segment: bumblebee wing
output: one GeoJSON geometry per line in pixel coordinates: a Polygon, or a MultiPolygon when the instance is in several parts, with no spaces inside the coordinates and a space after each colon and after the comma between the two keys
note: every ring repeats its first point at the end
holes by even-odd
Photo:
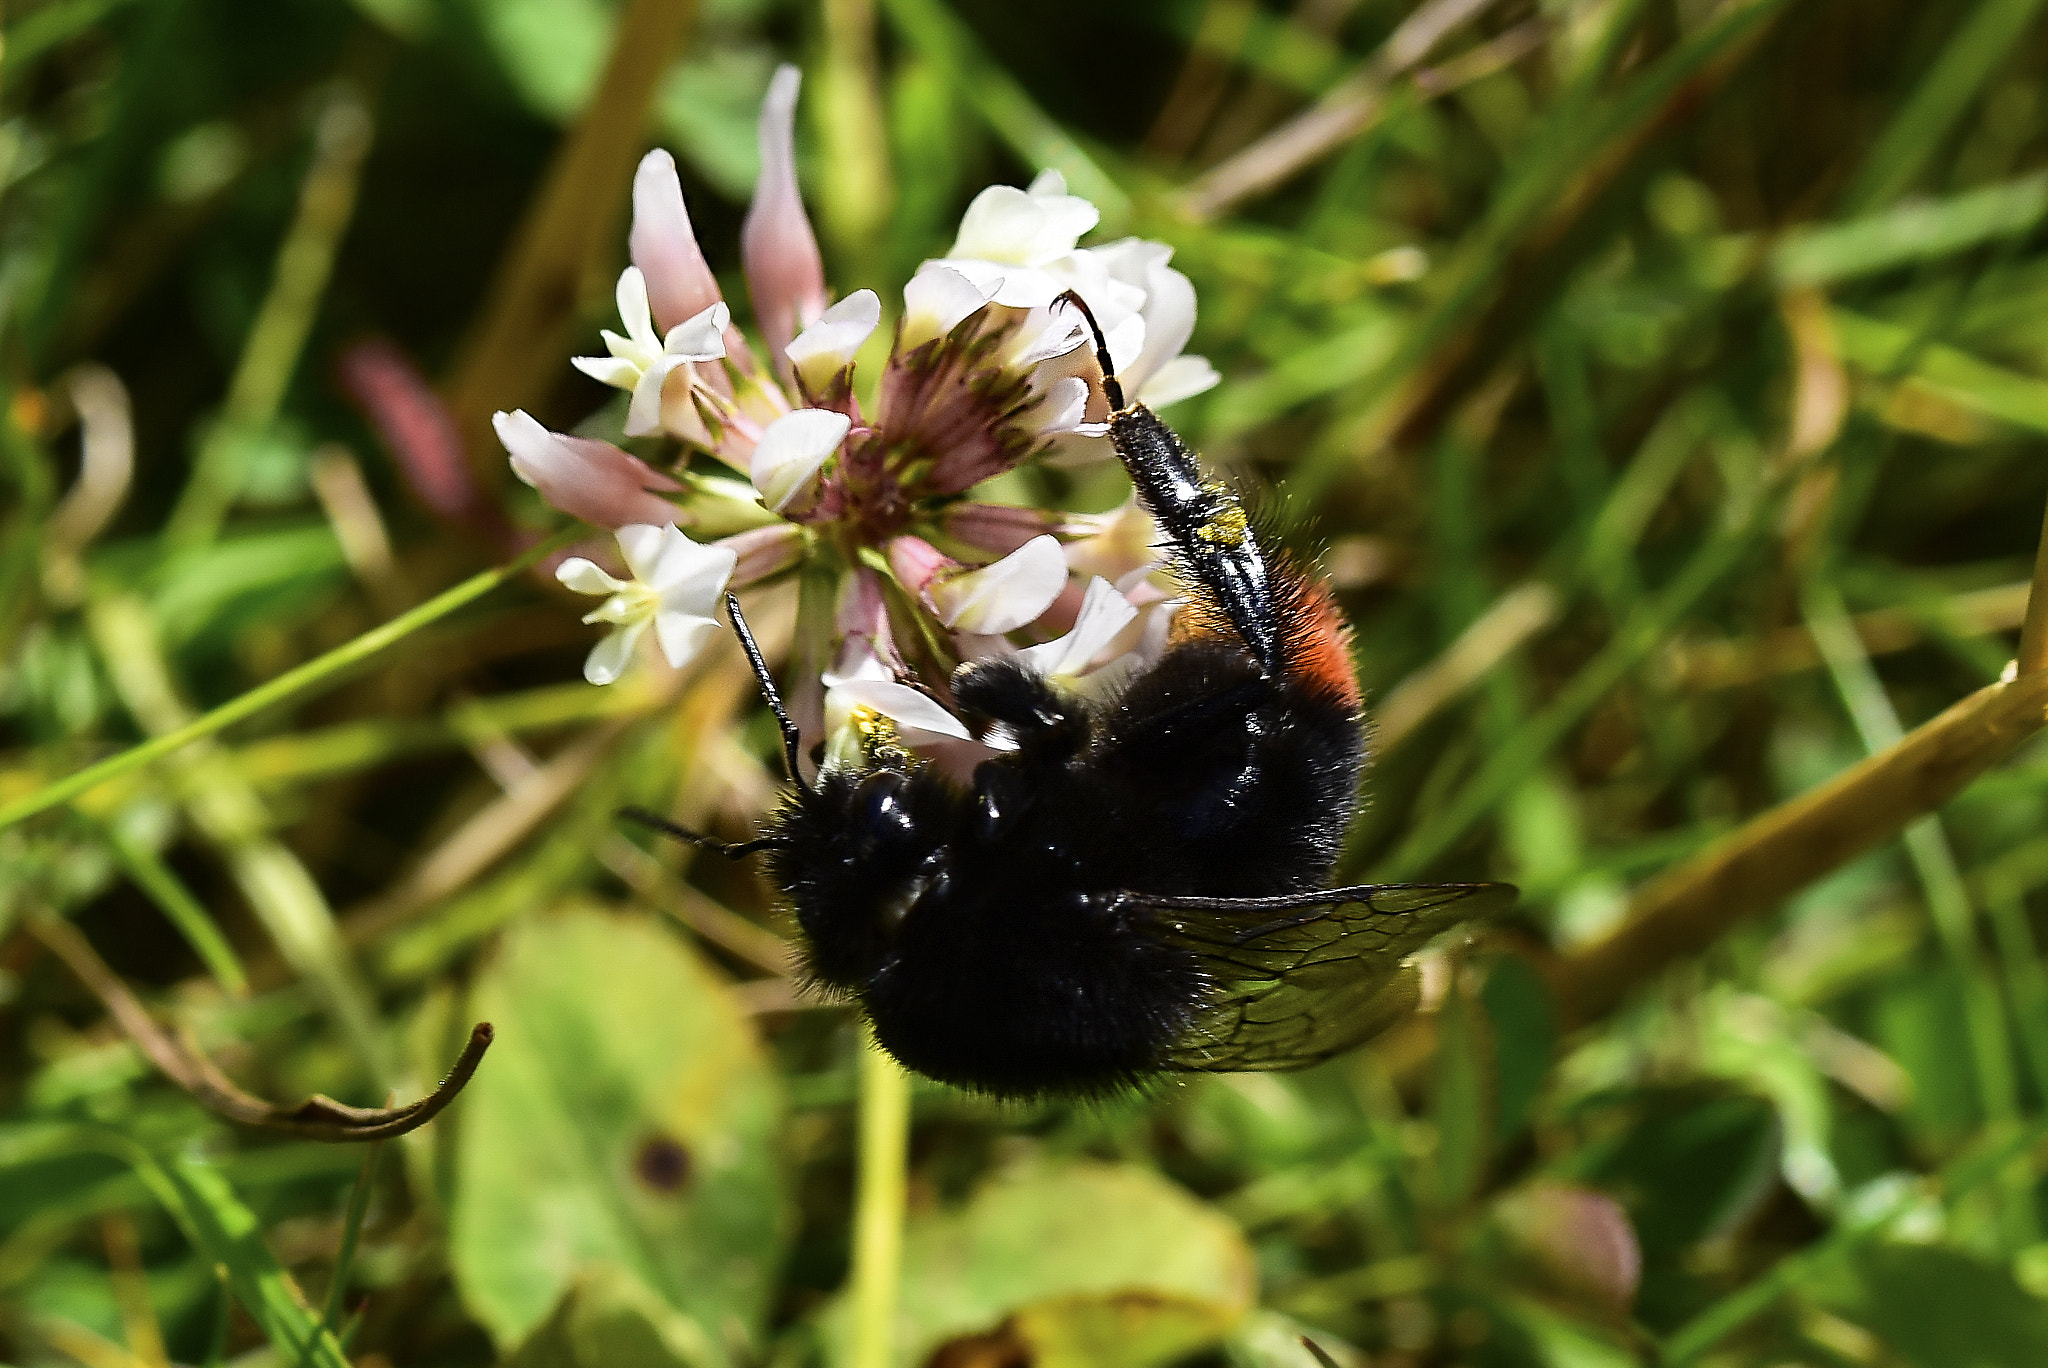
{"type": "Polygon", "coordinates": [[[1288,1070],[1306,1067],[1363,1042],[1397,1022],[1413,1008],[1417,997],[1416,973],[1403,961],[1452,925],[1504,911],[1518,894],[1506,884],[1397,884],[1349,886],[1277,898],[1214,899],[1131,896],[1150,909],[1160,938],[1195,955],[1212,980],[1211,996],[1194,1024],[1162,1061],[1169,1068],[1192,1071],[1288,1070]]]}

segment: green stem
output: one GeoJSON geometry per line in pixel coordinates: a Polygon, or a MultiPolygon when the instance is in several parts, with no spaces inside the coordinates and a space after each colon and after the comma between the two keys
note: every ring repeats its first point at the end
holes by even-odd
{"type": "Polygon", "coordinates": [[[890,1368],[894,1349],[893,1334],[900,1273],[910,1104],[909,1076],[870,1037],[864,1046],[860,1068],[858,1191],[854,1225],[852,1288],[854,1315],[853,1349],[848,1368],[890,1368]]]}
{"type": "Polygon", "coordinates": [[[230,943],[200,902],[155,851],[111,825],[107,830],[109,843],[121,868],[173,923],[222,989],[234,998],[246,998],[249,990],[246,974],[230,943]]]}
{"type": "Polygon", "coordinates": [[[73,799],[103,783],[152,762],[180,748],[339,677],[343,671],[491,592],[550,553],[589,533],[579,523],[536,545],[506,565],[478,574],[380,626],[217,707],[189,723],[101,761],[0,808],[0,830],[73,799]]]}
{"type": "Polygon", "coordinates": [[[2001,877],[1988,880],[1982,893],[2004,964],[2008,998],[2037,1094],[2048,1098],[2048,979],[2026,913],[2022,886],[2012,879],[2001,877]]]}
{"type": "Polygon", "coordinates": [[[366,1147],[363,1161],[346,1209],[343,1234],[323,1312],[322,1325],[341,1339],[340,1316],[353,1260],[366,1214],[376,1166],[384,1142],[378,1139],[366,1147]]]}
{"type": "Polygon", "coordinates": [[[359,95],[344,88],[330,98],[317,123],[314,155],[303,182],[296,216],[280,247],[268,293],[247,336],[217,424],[202,443],[195,469],[166,524],[166,539],[173,547],[200,545],[212,539],[240,491],[248,443],[274,421],[304,349],[332,271],[334,259],[353,214],[359,175],[370,145],[372,126],[368,110],[359,95]]]}

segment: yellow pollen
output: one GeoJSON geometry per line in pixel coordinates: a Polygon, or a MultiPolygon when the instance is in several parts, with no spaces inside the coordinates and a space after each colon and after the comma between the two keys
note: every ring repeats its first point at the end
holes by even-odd
{"type": "Polygon", "coordinates": [[[1248,521],[1241,507],[1233,502],[1228,504],[1211,519],[1196,529],[1196,535],[1202,540],[1212,544],[1235,548],[1244,544],[1248,536],[1248,521]]]}

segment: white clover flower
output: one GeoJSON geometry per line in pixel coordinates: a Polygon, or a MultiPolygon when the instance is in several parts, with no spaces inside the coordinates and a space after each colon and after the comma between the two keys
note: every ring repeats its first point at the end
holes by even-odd
{"type": "Polygon", "coordinates": [[[1026,308],[1047,303],[1065,287],[1045,269],[1074,254],[1079,238],[1098,224],[1100,212],[1088,200],[1067,194],[1063,176],[1056,171],[1044,171],[1024,190],[998,185],[983,189],[965,211],[955,242],[942,262],[984,288],[998,304],[1026,308]]]}
{"type": "Polygon", "coordinates": [[[632,397],[624,429],[629,436],[640,436],[660,432],[663,426],[663,388],[672,371],[687,364],[719,360],[727,356],[724,335],[731,314],[724,302],[716,302],[669,330],[665,336],[656,333],[649,308],[647,283],[639,267],[628,267],[619,278],[615,297],[626,333],[625,337],[606,329],[601,334],[610,355],[606,357],[574,357],[571,364],[601,383],[628,391],[632,397]]]}
{"type": "Polygon", "coordinates": [[[927,695],[896,680],[893,671],[863,642],[852,640],[838,670],[824,673],[825,768],[857,767],[863,763],[863,730],[877,718],[886,719],[898,733],[898,740],[907,748],[942,740],[971,741],[966,725],[927,695]]]}
{"type": "MultiPolygon", "coordinates": [[[[1095,316],[1127,397],[1157,408],[1212,388],[1219,377],[1204,357],[1181,355],[1195,322],[1195,293],[1186,276],[1168,266],[1173,249],[1158,242],[1131,237],[1097,247],[1078,247],[1079,239],[1099,218],[1089,202],[1068,194],[1059,172],[1041,172],[1026,192],[999,186],[985,189],[970,206],[948,257],[926,263],[926,270],[946,270],[969,282],[995,304],[1037,311],[1071,288],[1086,300],[1095,316]]],[[[1075,365],[1052,359],[1068,355],[1063,330],[1073,325],[1062,312],[1048,328],[1034,316],[1012,336],[1018,354],[1038,353],[1034,387],[1041,391],[1079,372],[1075,365]]],[[[1069,436],[1061,445],[1062,461],[1098,459],[1111,453],[1098,424],[1107,414],[1099,408],[1092,422],[1046,421],[1041,429],[1046,436],[1069,436]]],[[[1065,418],[1065,399],[1047,407],[1065,418]]],[[[971,305],[946,324],[972,313],[971,305]]]]}
{"type": "Polygon", "coordinates": [[[781,513],[795,503],[851,429],[851,420],[842,413],[827,409],[799,408],[769,423],[753,452],[749,474],[766,508],[781,513]]]}
{"type": "Polygon", "coordinates": [[[577,593],[610,596],[582,620],[587,623],[610,623],[614,628],[588,655],[584,669],[585,678],[596,686],[612,683],[623,673],[640,638],[651,625],[664,656],[672,667],[681,668],[702,650],[719,626],[714,615],[737,564],[737,553],[729,546],[697,544],[675,527],[638,524],[620,528],[615,536],[633,578],[620,581],[589,560],[580,557],[567,559],[556,569],[559,582],[577,593]]]}
{"type": "Polygon", "coordinates": [[[1128,237],[1092,250],[1092,254],[1107,266],[1112,279],[1141,291],[1142,342],[1138,354],[1126,361],[1119,358],[1120,380],[1130,398],[1157,408],[1198,394],[1213,386],[1220,378],[1206,358],[1181,354],[1193,332],[1196,316],[1196,292],[1186,276],[1168,265],[1174,249],[1163,243],[1128,237]]]}
{"type": "Polygon", "coordinates": [[[1077,311],[1055,302],[1070,289],[1088,303],[1127,396],[1158,407],[1216,383],[1207,361],[1182,354],[1195,326],[1195,291],[1165,244],[1135,238],[1082,247],[1101,215],[1050,170],[1023,189],[994,185],[974,198],[945,257],[925,262],[903,288],[903,312],[881,374],[856,387],[854,359],[873,341],[884,311],[875,292],[861,289],[833,304],[795,173],[794,123],[801,78],[787,66],[776,73],[757,125],[762,168],[740,241],[755,342],[735,327],[694,231],[672,157],[651,151],[634,176],[631,264],[616,288],[622,333],[604,332],[606,355],[574,359],[580,371],[631,394],[624,431],[684,443],[674,479],[610,444],[548,431],[522,412],[495,420],[517,471],[554,507],[617,532],[631,575],[619,580],[585,559],[565,562],[561,582],[604,600],[585,620],[612,627],[584,665],[591,682],[617,680],[649,626],[670,662],[682,665],[714,634],[721,592],[787,572],[828,547],[843,591],[832,622],[809,622],[797,657],[835,664],[791,685],[806,732],[825,722],[826,765],[868,764],[878,742],[899,745],[958,778],[1007,742],[1001,727],[979,736],[923,690],[891,637],[891,610],[917,619],[917,667],[1016,656],[1060,687],[1098,695],[1165,650],[1174,606],[1160,582],[1150,520],[1136,504],[1097,518],[967,501],[1028,461],[1096,459],[1111,454],[1093,337],[1077,311]],[[691,464],[702,452],[748,480],[712,477],[691,464]],[[1019,649],[1012,635],[1056,633],[1059,639],[1019,649]]]}

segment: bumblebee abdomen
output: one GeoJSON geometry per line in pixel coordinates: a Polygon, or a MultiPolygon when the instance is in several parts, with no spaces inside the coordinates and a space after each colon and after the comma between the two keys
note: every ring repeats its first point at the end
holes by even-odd
{"type": "Polygon", "coordinates": [[[1188,1030],[1206,997],[1206,982],[1194,957],[1151,936],[1139,908],[1126,908],[1118,895],[1057,890],[1018,882],[1004,891],[991,883],[979,897],[950,897],[944,905],[921,907],[906,923],[890,964],[867,986],[862,998],[879,1041],[905,1065],[936,1079],[998,1096],[1101,1095],[1124,1088],[1157,1070],[1162,1053],[1188,1030]]]}

